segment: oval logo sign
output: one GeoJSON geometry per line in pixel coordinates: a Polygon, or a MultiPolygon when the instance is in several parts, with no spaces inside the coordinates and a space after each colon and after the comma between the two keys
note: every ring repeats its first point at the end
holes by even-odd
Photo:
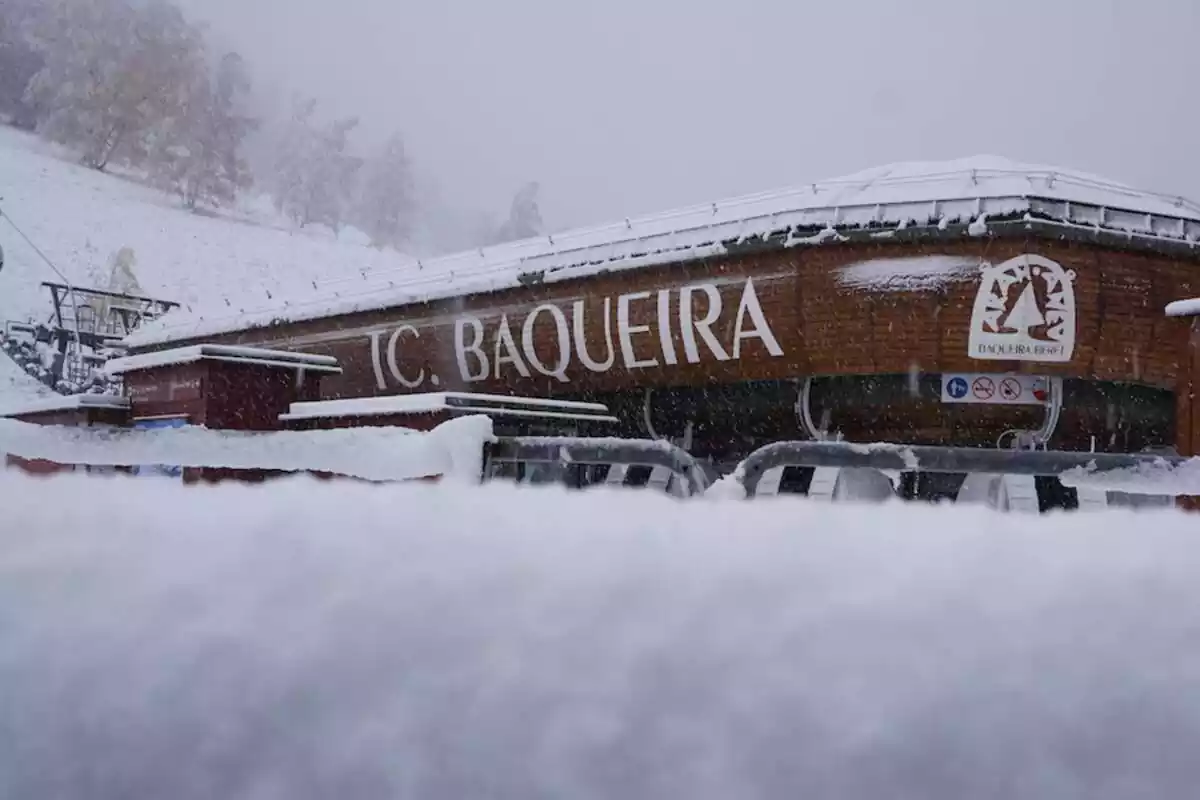
{"type": "Polygon", "coordinates": [[[969,356],[974,359],[1049,362],[1067,362],[1072,358],[1076,331],[1075,272],[1065,270],[1057,263],[1039,255],[1025,254],[996,265],[984,264],[974,304],[969,335],[969,356]]]}

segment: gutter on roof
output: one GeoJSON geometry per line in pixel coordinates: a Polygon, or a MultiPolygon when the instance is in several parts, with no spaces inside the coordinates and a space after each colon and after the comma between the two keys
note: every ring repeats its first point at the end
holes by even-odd
{"type": "MultiPolygon", "coordinates": [[[[1155,252],[1200,261],[1200,242],[1177,241],[1141,234],[1134,234],[1108,229],[1098,229],[1057,220],[1035,218],[1029,219],[987,220],[988,232],[981,236],[972,236],[966,233],[968,224],[952,223],[943,230],[934,225],[909,226],[903,229],[892,227],[864,228],[838,230],[845,243],[913,243],[951,241],[960,242],[975,239],[1000,238],[1017,238],[1022,235],[1035,234],[1043,238],[1102,245],[1110,248],[1155,252]]],[[[729,255],[750,254],[788,249],[779,239],[753,239],[741,244],[727,245],[729,255]]],[[[678,263],[709,258],[699,259],[680,259],[678,263]]]]}

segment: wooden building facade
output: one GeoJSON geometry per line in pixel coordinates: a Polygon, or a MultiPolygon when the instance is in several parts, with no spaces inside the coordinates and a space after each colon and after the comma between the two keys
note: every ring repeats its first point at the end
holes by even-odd
{"type": "MultiPolygon", "coordinates": [[[[268,322],[171,321],[129,341],[141,353],[202,343],[294,351],[333,357],[342,370],[321,381],[321,400],[454,391],[602,402],[622,420],[615,434],[670,437],[698,454],[726,464],[771,441],[819,436],[858,441],[1010,447],[1016,434],[1043,431],[1042,446],[1065,450],[1198,452],[1196,397],[1188,390],[1197,367],[1192,320],[1167,316],[1167,304],[1200,295],[1200,207],[1064,176],[996,171],[992,190],[974,167],[965,179],[944,186],[916,176],[892,205],[881,201],[879,181],[867,181],[851,203],[825,205],[789,194],[756,217],[747,216],[755,198],[733,213],[712,207],[715,223],[698,223],[699,211],[579,235],[586,246],[568,247],[562,241],[519,246],[509,279],[457,280],[451,261],[445,287],[420,297],[384,287],[353,309],[335,303],[319,314],[283,308],[268,322]],[[1054,404],[946,403],[944,377],[960,373],[1039,376],[1055,388],[1054,404]],[[1021,194],[1011,188],[1016,178],[1041,191],[1021,194]]],[[[437,276],[410,278],[419,284],[438,284],[437,276]]]]}

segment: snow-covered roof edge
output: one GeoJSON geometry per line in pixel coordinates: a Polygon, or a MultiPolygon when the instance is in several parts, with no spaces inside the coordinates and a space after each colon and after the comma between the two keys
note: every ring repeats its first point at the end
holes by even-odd
{"type": "Polygon", "coordinates": [[[604,404],[599,403],[459,392],[434,392],[292,403],[287,413],[280,415],[281,421],[293,421],[328,418],[362,417],[434,413],[445,411],[480,414],[617,421],[604,404]]]}
{"type": "Polygon", "coordinates": [[[32,414],[89,409],[102,409],[125,410],[130,408],[130,400],[126,397],[107,394],[77,394],[75,395],[49,397],[38,400],[33,400],[0,409],[0,417],[14,417],[32,414]]]}
{"type": "Polygon", "coordinates": [[[360,282],[336,281],[317,287],[312,298],[291,298],[280,304],[228,314],[170,313],[126,338],[126,345],[137,348],[254,328],[390,308],[458,296],[502,290],[526,284],[585,277],[602,271],[632,269],[730,253],[730,246],[778,235],[780,246],[789,247],[841,240],[844,231],[867,229],[884,238],[912,223],[945,227],[952,222],[967,223],[970,236],[987,235],[989,218],[1045,220],[1083,229],[1116,231],[1129,236],[1195,245],[1200,239],[1200,204],[1182,198],[1141,191],[1097,177],[1051,167],[1025,165],[989,156],[932,164],[897,164],[807,186],[748,196],[421,261],[402,270],[374,273],[360,282]]]}
{"type": "Polygon", "coordinates": [[[192,346],[140,354],[112,359],[105,364],[105,370],[111,375],[120,375],[131,372],[193,363],[206,360],[252,364],[263,366],[298,368],[320,372],[341,373],[336,357],[257,348],[212,344],[200,344],[192,346]]]}

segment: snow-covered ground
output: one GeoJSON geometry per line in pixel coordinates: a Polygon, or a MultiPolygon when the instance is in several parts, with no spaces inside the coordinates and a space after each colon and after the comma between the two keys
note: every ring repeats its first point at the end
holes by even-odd
{"type": "MultiPolygon", "coordinates": [[[[0,206],[74,284],[104,287],[108,282],[113,258],[123,247],[134,250],[133,271],[144,293],[190,306],[235,310],[245,303],[254,307],[284,297],[311,294],[313,282],[344,279],[361,280],[361,273],[383,268],[404,271],[412,259],[390,250],[377,250],[363,244],[361,234],[350,231],[337,240],[329,230],[292,231],[261,198],[248,200],[243,208],[220,217],[203,216],[182,211],[175,199],[126,177],[101,174],[78,165],[71,156],[30,135],[0,126],[0,206]]],[[[4,220],[0,220],[0,241],[8,260],[0,276],[0,319],[45,319],[49,313],[49,296],[39,283],[60,280],[4,220]]]]}
{"type": "Polygon", "coordinates": [[[551,489],[330,485],[302,478],[262,487],[185,488],[155,480],[27,478],[0,473],[0,797],[176,798],[695,798],[1006,798],[1072,800],[1187,797],[1200,781],[1200,675],[1195,632],[1200,626],[1200,557],[1193,518],[1175,512],[1029,517],[962,508],[830,506],[801,501],[683,503],[642,491],[569,494],[551,489]]]}

